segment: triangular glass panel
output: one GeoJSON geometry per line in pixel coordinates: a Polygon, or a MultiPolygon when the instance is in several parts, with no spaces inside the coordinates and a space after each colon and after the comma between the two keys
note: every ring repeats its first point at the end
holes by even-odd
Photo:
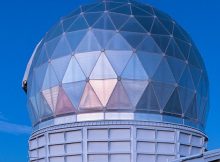
{"type": "Polygon", "coordinates": [[[129,98],[132,103],[133,107],[136,107],[142,95],[148,84],[148,81],[143,81],[127,80],[122,80],[122,83],[127,93],[129,98]]]}
{"type": "Polygon", "coordinates": [[[189,60],[188,58],[189,63],[197,67],[197,68],[201,68],[202,67],[200,62],[199,59],[198,55],[200,54],[196,53],[196,51],[193,47],[190,49],[189,60]]]}
{"type": "Polygon", "coordinates": [[[82,82],[76,82],[67,84],[63,84],[63,88],[65,92],[70,100],[73,106],[77,109],[79,106],[80,101],[85,88],[86,82],[84,81],[80,81],[82,82]]]}
{"type": "Polygon", "coordinates": [[[101,29],[106,30],[115,30],[115,29],[114,25],[113,25],[111,20],[108,15],[109,14],[103,14],[103,15],[93,26],[93,28],[101,29]]]}
{"type": "Polygon", "coordinates": [[[137,55],[144,68],[147,73],[149,77],[152,77],[157,69],[163,57],[162,55],[153,53],[143,52],[137,52],[137,55]]]}
{"type": "Polygon", "coordinates": [[[179,59],[172,57],[167,56],[166,59],[167,57],[167,61],[169,65],[174,77],[177,82],[179,82],[180,78],[182,75],[186,66],[186,63],[179,59]]]}
{"type": "Polygon", "coordinates": [[[152,35],[153,39],[154,39],[158,46],[159,48],[160,46],[161,51],[165,53],[165,52],[168,47],[169,42],[170,38],[169,36],[162,36],[156,35],[152,35]]]}
{"type": "Polygon", "coordinates": [[[40,121],[41,120],[42,120],[51,116],[53,116],[53,112],[45,100],[43,96],[39,93],[40,94],[36,94],[36,99],[39,110],[40,121]]]}
{"type": "Polygon", "coordinates": [[[76,60],[74,56],[73,56],[70,61],[66,71],[62,82],[65,83],[69,83],[81,81],[86,80],[86,78],[79,64],[76,60]]]}
{"type": "Polygon", "coordinates": [[[99,109],[103,107],[100,101],[95,93],[93,89],[89,83],[87,83],[82,97],[80,103],[80,109],[85,110],[94,110],[99,109]]]}
{"type": "Polygon", "coordinates": [[[155,18],[153,24],[151,31],[152,34],[165,35],[169,35],[172,33],[169,33],[157,18],[155,18]]]}
{"type": "Polygon", "coordinates": [[[66,35],[62,35],[62,36],[53,53],[51,57],[53,59],[54,59],[68,55],[71,55],[72,51],[70,47],[69,43],[66,38],[66,35]]]}
{"type": "Polygon", "coordinates": [[[93,51],[95,52],[91,52],[81,53],[75,54],[75,58],[76,58],[79,64],[83,71],[87,78],[88,77],[89,77],[94,67],[97,62],[99,57],[100,57],[101,53],[100,51],[93,51]]]}
{"type": "MultiPolygon", "coordinates": [[[[135,7],[136,5],[139,9],[140,8],[146,12],[147,12],[153,16],[154,15],[154,11],[152,6],[140,3],[135,3],[135,7]]],[[[134,2],[135,1],[131,2],[134,3],[134,2]]]]}
{"type": "Polygon", "coordinates": [[[47,34],[45,40],[48,41],[62,34],[63,32],[63,27],[62,23],[59,22],[59,23],[52,27],[52,28],[47,34]]]}
{"type": "Polygon", "coordinates": [[[180,85],[187,88],[191,89],[195,89],[192,78],[190,71],[188,66],[187,66],[184,71],[179,82],[180,85]]]}
{"type": "Polygon", "coordinates": [[[36,67],[40,66],[48,61],[48,57],[45,46],[44,44],[41,48],[41,50],[38,58],[36,63],[36,67]]]}
{"type": "Polygon", "coordinates": [[[134,33],[132,32],[120,32],[121,34],[133,48],[136,49],[137,46],[144,40],[145,36],[145,34],[134,33]]]}
{"type": "Polygon", "coordinates": [[[134,6],[136,5],[131,5],[131,7],[132,15],[139,16],[152,16],[152,15],[141,8],[134,6]]]}
{"type": "Polygon", "coordinates": [[[182,60],[185,60],[185,58],[178,46],[173,38],[171,38],[168,46],[166,51],[166,55],[168,56],[172,56],[178,58],[182,60]]]}
{"type": "Polygon", "coordinates": [[[58,98],[57,104],[55,112],[56,115],[66,114],[76,112],[75,108],[74,108],[66,94],[62,88],[60,88],[58,98]]]}
{"type": "Polygon", "coordinates": [[[144,29],[143,25],[142,27],[141,25],[135,18],[131,17],[121,28],[120,30],[122,31],[135,32],[140,33],[144,33],[148,32],[144,29]]]}
{"type": "Polygon", "coordinates": [[[77,16],[73,16],[68,18],[65,18],[62,22],[63,27],[64,31],[67,31],[74,22],[76,21],[79,16],[78,14],[77,16]]]}
{"type": "Polygon", "coordinates": [[[47,102],[53,112],[55,112],[56,107],[58,98],[59,90],[59,88],[61,87],[58,86],[42,91],[42,94],[44,98],[47,102]]]}
{"type": "Polygon", "coordinates": [[[163,59],[162,60],[155,73],[153,77],[153,80],[160,82],[167,83],[176,83],[175,79],[172,73],[172,71],[171,71],[166,59],[165,58],[163,59]]]}
{"type": "Polygon", "coordinates": [[[76,50],[76,52],[80,53],[85,52],[97,51],[101,50],[101,47],[94,34],[92,31],[89,31],[83,39],[79,45],[76,50]]]}
{"type": "Polygon", "coordinates": [[[43,86],[42,85],[42,90],[48,89],[57,85],[59,85],[59,81],[58,80],[55,72],[53,68],[51,63],[49,63],[47,69],[44,79],[43,86]]]}
{"type": "Polygon", "coordinates": [[[103,14],[95,12],[93,13],[85,13],[84,16],[86,20],[89,25],[89,26],[93,26],[102,15],[103,14]]]}
{"type": "Polygon", "coordinates": [[[105,49],[108,43],[116,33],[115,31],[104,30],[94,29],[93,31],[98,41],[102,48],[103,49],[105,49]]]}
{"type": "Polygon", "coordinates": [[[130,50],[132,49],[130,45],[128,43],[121,35],[122,34],[117,34],[115,35],[114,35],[107,45],[106,48],[108,50],[130,50]]]}
{"type": "Polygon", "coordinates": [[[84,29],[87,29],[89,27],[84,17],[83,16],[79,16],[74,22],[67,30],[67,32],[76,31],[84,29]]]}
{"type": "Polygon", "coordinates": [[[157,8],[153,8],[154,12],[156,16],[161,18],[162,19],[169,20],[172,18],[170,16],[165,13],[161,11],[156,9],[157,8]]]}
{"type": "Polygon", "coordinates": [[[51,57],[54,52],[54,51],[56,48],[62,37],[62,35],[60,36],[55,38],[45,43],[43,47],[42,45],[42,49],[45,45],[46,51],[48,58],[52,58],[51,57]]]}
{"type": "Polygon", "coordinates": [[[114,70],[108,60],[104,53],[102,53],[97,62],[90,76],[90,79],[112,79],[117,78],[117,76],[114,70]]]}
{"type": "Polygon", "coordinates": [[[158,18],[159,20],[165,28],[169,33],[173,33],[174,27],[174,22],[169,19],[170,20],[161,19],[159,16],[158,18]]]}
{"type": "Polygon", "coordinates": [[[191,75],[193,79],[194,87],[198,87],[198,84],[200,80],[202,73],[203,72],[199,69],[191,65],[189,65],[189,70],[190,68],[191,75]]]}
{"type": "Polygon", "coordinates": [[[42,88],[43,83],[44,81],[45,75],[47,71],[48,65],[48,63],[44,63],[44,64],[34,69],[33,77],[33,81],[35,84],[32,83],[32,87],[31,90],[35,90],[35,92],[41,90],[42,88]]]}
{"type": "Polygon", "coordinates": [[[124,79],[139,80],[147,80],[148,78],[148,76],[144,69],[142,64],[138,58],[136,54],[133,54],[133,55],[126,66],[122,74],[122,78],[124,79]]]}
{"type": "Polygon", "coordinates": [[[178,47],[181,51],[185,58],[188,58],[189,56],[190,51],[191,47],[192,46],[188,43],[187,43],[184,41],[177,39],[174,38],[176,43],[178,47]]]}
{"type": "Polygon", "coordinates": [[[136,20],[142,25],[147,32],[150,32],[153,25],[154,19],[154,17],[149,17],[135,16],[136,20]]]}
{"type": "Polygon", "coordinates": [[[121,82],[118,82],[111,96],[107,105],[107,109],[118,109],[116,110],[120,111],[120,109],[132,109],[132,105],[127,94],[126,93],[124,88],[121,82]]]}
{"type": "Polygon", "coordinates": [[[209,87],[208,83],[208,79],[206,75],[206,77],[203,75],[202,75],[199,82],[197,89],[198,93],[200,93],[200,94],[204,96],[202,97],[208,97],[208,93],[209,89],[208,87],[209,87]]]}
{"type": "Polygon", "coordinates": [[[105,7],[104,3],[100,3],[96,5],[97,6],[91,7],[92,8],[86,10],[86,12],[90,13],[91,12],[98,12],[105,11],[105,7]]]}
{"type": "Polygon", "coordinates": [[[122,72],[127,64],[133,52],[131,51],[107,51],[105,52],[108,59],[114,70],[117,74],[118,75],[120,76],[122,72]]]}
{"type": "MultiPolygon", "coordinates": [[[[91,9],[100,5],[102,3],[91,3],[93,4],[84,5],[80,7],[81,11],[84,13],[85,13],[91,9]]],[[[100,0],[100,2],[101,2],[101,1],[100,0]]]]}
{"type": "Polygon", "coordinates": [[[132,14],[130,9],[130,5],[126,4],[124,5],[110,10],[110,12],[121,13],[121,14],[130,15],[132,14]]]}
{"type": "Polygon", "coordinates": [[[129,18],[129,16],[115,13],[109,13],[109,15],[113,23],[117,30],[118,29],[119,30],[123,24],[125,24],[129,18]]]}
{"type": "Polygon", "coordinates": [[[169,99],[168,103],[166,105],[163,110],[163,113],[168,114],[179,116],[182,116],[183,112],[181,106],[179,97],[178,92],[178,91],[176,88],[173,93],[169,99]]]}
{"type": "Polygon", "coordinates": [[[154,82],[152,83],[154,91],[160,105],[161,109],[162,110],[163,110],[172,94],[173,94],[175,87],[175,86],[169,84],[159,83],[154,82]]]}
{"type": "Polygon", "coordinates": [[[161,49],[159,47],[152,37],[150,36],[145,36],[145,39],[138,45],[137,50],[140,51],[148,52],[157,53],[162,53],[161,49]]]}
{"type": "Polygon", "coordinates": [[[145,89],[143,94],[137,105],[137,110],[139,111],[150,112],[154,113],[152,112],[160,112],[160,106],[157,99],[151,83],[149,83],[146,89],[145,89]]]}
{"type": "Polygon", "coordinates": [[[194,120],[198,120],[197,113],[196,97],[196,96],[195,95],[188,109],[185,113],[184,116],[187,118],[194,120]]]}
{"type": "Polygon", "coordinates": [[[119,7],[124,5],[124,3],[118,3],[117,1],[117,3],[113,1],[112,2],[110,1],[106,1],[105,4],[106,4],[106,8],[107,10],[111,10],[119,7]]]}
{"type": "Polygon", "coordinates": [[[28,109],[28,113],[29,113],[32,124],[35,125],[38,121],[39,118],[37,113],[35,112],[31,102],[29,99],[27,105],[28,109]]]}
{"type": "Polygon", "coordinates": [[[39,119],[39,111],[40,107],[39,109],[38,107],[36,99],[36,96],[32,96],[34,97],[29,97],[29,100],[28,103],[29,101],[28,105],[30,106],[32,106],[27,108],[32,109],[32,113],[36,115],[35,116],[39,119]]]}
{"type": "Polygon", "coordinates": [[[62,57],[57,59],[52,60],[51,63],[58,79],[60,83],[61,82],[62,82],[64,75],[66,71],[67,67],[69,64],[71,57],[72,56],[64,56],[66,57],[62,57]]]}
{"type": "Polygon", "coordinates": [[[173,35],[174,37],[184,41],[187,42],[191,41],[186,37],[186,36],[183,31],[183,30],[179,25],[175,24],[174,26],[173,35]]]}
{"type": "Polygon", "coordinates": [[[78,46],[82,40],[85,36],[87,32],[87,30],[81,30],[79,31],[66,33],[66,37],[70,47],[71,47],[72,51],[75,51],[78,46]]]}
{"type": "Polygon", "coordinates": [[[91,80],[89,81],[92,87],[97,95],[103,106],[106,106],[109,99],[116,85],[117,81],[117,79],[110,79],[108,80],[91,80]]]}
{"type": "Polygon", "coordinates": [[[81,13],[81,8],[77,8],[77,9],[70,13],[67,17],[68,18],[78,15],[81,13]]]}
{"type": "Polygon", "coordinates": [[[192,102],[193,98],[194,100],[195,92],[193,91],[182,87],[178,87],[178,90],[180,101],[182,108],[183,112],[186,112],[192,102]]]}

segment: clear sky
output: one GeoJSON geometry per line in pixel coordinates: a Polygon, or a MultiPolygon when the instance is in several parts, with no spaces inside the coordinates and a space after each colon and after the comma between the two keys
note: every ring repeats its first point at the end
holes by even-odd
{"type": "MultiPolygon", "coordinates": [[[[26,105],[26,96],[21,87],[21,82],[25,68],[35,46],[52,25],[58,21],[61,16],[65,16],[78,6],[86,2],[91,2],[91,0],[16,0],[1,0],[0,7],[0,67],[0,72],[1,76],[0,83],[1,87],[0,100],[0,162],[20,162],[27,161],[27,149],[28,145],[27,141],[31,131],[31,124],[28,115],[26,105]]],[[[170,14],[177,22],[185,28],[192,37],[199,49],[206,63],[210,81],[210,93],[211,99],[210,104],[211,108],[208,120],[206,132],[209,137],[209,149],[220,148],[220,94],[220,39],[220,0],[140,0],[146,2],[165,12],[170,14]]]]}

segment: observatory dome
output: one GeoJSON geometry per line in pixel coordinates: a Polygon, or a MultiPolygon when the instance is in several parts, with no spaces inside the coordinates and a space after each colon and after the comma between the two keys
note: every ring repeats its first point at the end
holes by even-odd
{"type": "Polygon", "coordinates": [[[127,114],[133,114],[134,120],[150,120],[161,122],[169,122],[189,126],[200,129],[204,129],[208,105],[208,79],[204,63],[198,50],[189,36],[171,17],[149,5],[142,4],[131,0],[107,0],[102,2],[101,1],[93,4],[82,6],[67,16],[62,18],[43,38],[36,48],[30,61],[26,73],[24,81],[24,87],[26,86],[28,98],[28,105],[32,120],[34,125],[40,122],[62,116],[83,114],[106,113],[118,114],[122,113],[127,114]]]}

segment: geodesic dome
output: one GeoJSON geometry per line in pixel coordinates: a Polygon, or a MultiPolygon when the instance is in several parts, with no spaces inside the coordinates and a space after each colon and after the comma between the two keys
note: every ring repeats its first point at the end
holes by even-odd
{"type": "Polygon", "coordinates": [[[168,121],[174,123],[187,125],[202,129],[204,126],[208,104],[208,80],[206,70],[202,59],[195,45],[187,33],[168,15],[148,5],[129,0],[107,0],[105,1],[83,6],[79,8],[68,16],[62,18],[45,36],[36,48],[30,63],[27,76],[27,84],[28,104],[32,120],[34,124],[59,116],[63,116],[71,114],[76,114],[100,112],[124,112],[138,114],[149,114],[157,121],[168,121]]]}

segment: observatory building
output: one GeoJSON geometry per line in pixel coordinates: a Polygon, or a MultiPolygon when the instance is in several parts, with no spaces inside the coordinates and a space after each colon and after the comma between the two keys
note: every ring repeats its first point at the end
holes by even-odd
{"type": "Polygon", "coordinates": [[[149,5],[144,4],[131,0],[104,0],[96,3],[82,6],[67,16],[62,18],[42,39],[37,46],[28,64],[23,83],[23,88],[27,92],[28,108],[33,125],[33,133],[29,141],[29,162],[149,162],[194,161],[205,162],[217,160],[219,156],[218,151],[206,152],[208,138],[204,132],[209,103],[209,86],[206,68],[199,52],[189,35],[171,17],[149,5]]]}

